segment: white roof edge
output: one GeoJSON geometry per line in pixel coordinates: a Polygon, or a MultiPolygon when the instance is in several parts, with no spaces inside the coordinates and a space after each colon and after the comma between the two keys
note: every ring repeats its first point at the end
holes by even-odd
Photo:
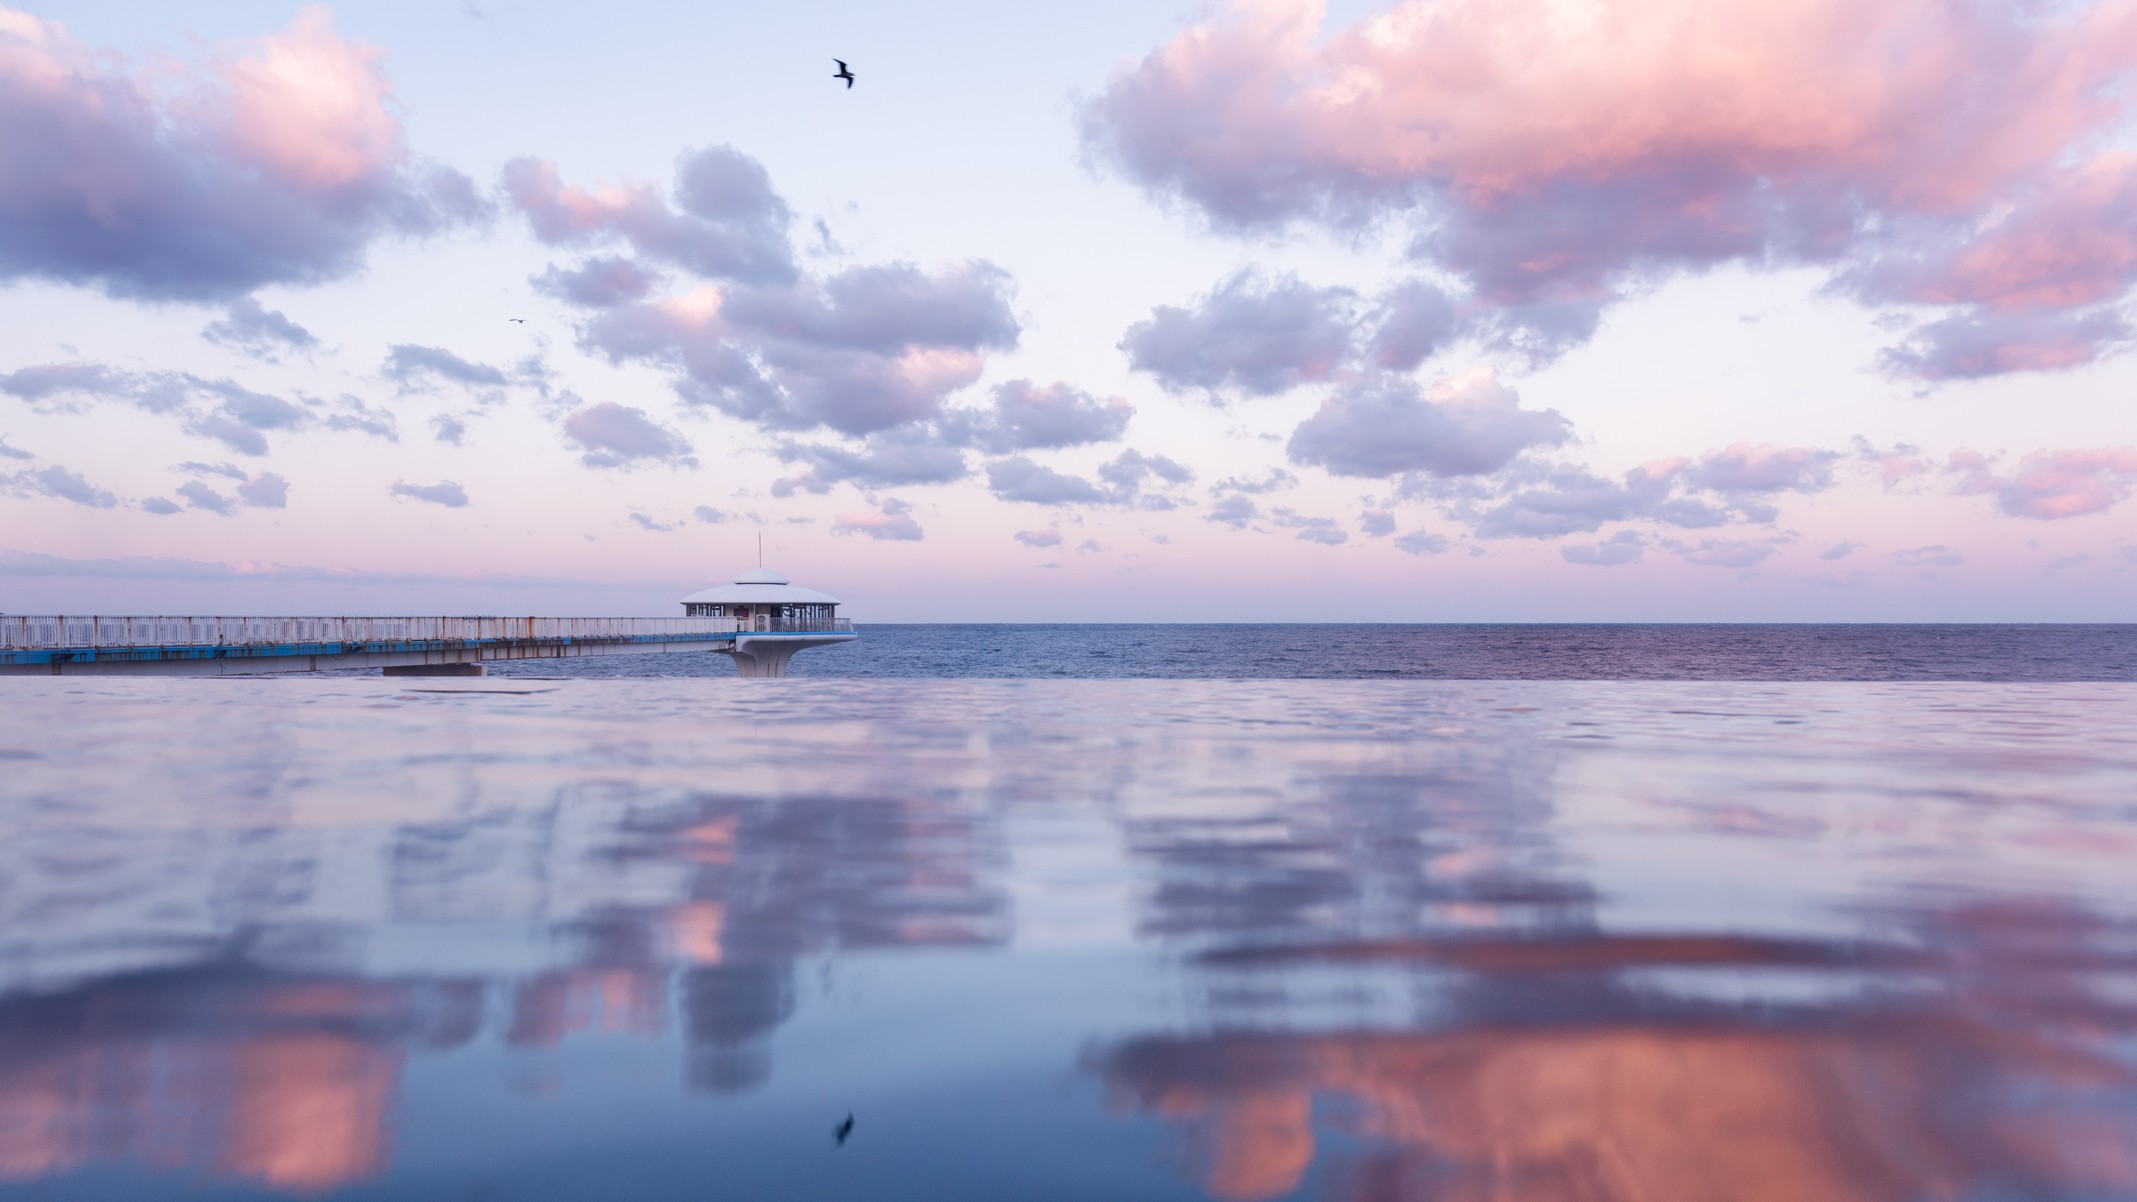
{"type": "Polygon", "coordinates": [[[785,584],[751,584],[724,585],[700,591],[682,599],[682,604],[801,604],[834,605],[842,604],[835,597],[813,590],[785,584]]]}

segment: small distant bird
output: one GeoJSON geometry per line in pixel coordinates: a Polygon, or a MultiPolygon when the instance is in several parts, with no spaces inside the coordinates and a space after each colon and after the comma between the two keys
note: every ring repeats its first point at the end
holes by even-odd
{"type": "Polygon", "coordinates": [[[854,86],[855,77],[844,60],[834,59],[839,67],[839,71],[832,78],[844,80],[849,90],[854,86]]]}
{"type": "Polygon", "coordinates": [[[525,324],[526,319],[522,318],[515,318],[517,317],[508,319],[509,321],[514,323],[525,324]]]}
{"type": "Polygon", "coordinates": [[[842,1122],[835,1127],[834,1131],[836,1146],[842,1147],[854,1129],[855,1121],[853,1116],[850,1112],[842,1122]]]}

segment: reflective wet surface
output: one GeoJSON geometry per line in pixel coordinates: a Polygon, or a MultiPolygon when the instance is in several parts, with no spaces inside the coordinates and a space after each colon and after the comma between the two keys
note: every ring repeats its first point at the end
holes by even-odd
{"type": "Polygon", "coordinates": [[[1545,1200],[2137,1199],[2137,688],[2123,685],[1067,681],[488,680],[0,681],[0,1195],[38,1197],[310,1196],[460,1198],[1111,1198],[1545,1200]]]}

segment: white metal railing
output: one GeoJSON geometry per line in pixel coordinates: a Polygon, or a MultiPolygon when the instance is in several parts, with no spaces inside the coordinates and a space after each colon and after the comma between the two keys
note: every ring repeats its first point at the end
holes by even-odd
{"type": "MultiPolygon", "coordinates": [[[[589,639],[719,635],[737,632],[744,624],[735,618],[332,617],[34,616],[0,615],[0,650],[316,643],[358,643],[439,640],[589,639]]],[[[850,622],[840,619],[839,627],[850,630],[850,622]]]]}
{"type": "Polygon", "coordinates": [[[851,619],[839,618],[828,621],[820,619],[784,618],[767,614],[759,614],[747,619],[739,619],[748,633],[814,633],[853,632],[851,619]]]}

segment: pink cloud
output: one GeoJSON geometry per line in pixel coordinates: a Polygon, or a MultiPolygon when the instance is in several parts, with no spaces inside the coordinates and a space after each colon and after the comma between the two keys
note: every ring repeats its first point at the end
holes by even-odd
{"type": "Polygon", "coordinates": [[[923,529],[911,514],[912,505],[898,498],[883,498],[880,502],[870,499],[871,512],[841,514],[832,525],[833,534],[860,535],[880,541],[920,541],[924,536],[923,529]]]}
{"type": "Polygon", "coordinates": [[[558,243],[612,227],[621,230],[649,226],[668,216],[666,205],[652,186],[641,183],[588,189],[565,184],[553,162],[523,157],[506,164],[503,182],[513,202],[527,217],[535,233],[543,242],[558,243]]]}
{"type": "MultiPolygon", "coordinates": [[[[1417,230],[1414,252],[1464,276],[1479,302],[1541,329],[1546,350],[1587,335],[1593,308],[1651,273],[1736,260],[1813,262],[1850,268],[1843,281],[1871,300],[2061,309],[2119,298],[2137,273],[2137,220],[2128,216],[2135,158],[2118,153],[2084,157],[2124,116],[2110,87],[2137,65],[2137,7],[2118,1],[2054,17],[2024,0],[1961,4],[1940,0],[1666,0],[1568,5],[1548,0],[1408,0],[1328,32],[1318,3],[1243,3],[1121,69],[1085,112],[1086,139],[1146,189],[1187,199],[1219,224],[1246,228],[1303,219],[1346,227],[1401,213],[1417,230]]],[[[2069,351],[2034,359],[2009,350],[1991,362],[2000,371],[2063,364],[2069,351]]]]}
{"type": "Polygon", "coordinates": [[[804,277],[793,284],[703,285],[681,296],[616,304],[592,313],[580,329],[581,346],[617,361],[649,361],[678,371],[676,387],[683,399],[775,430],[798,431],[824,426],[857,437],[940,415],[945,397],[978,381],[987,351],[1013,347],[1021,330],[1008,303],[1012,283],[1006,273],[985,262],[967,262],[929,271],[904,263],[849,268],[828,277],[804,277]]]}
{"type": "MultiPolygon", "coordinates": [[[[1807,447],[1754,446],[1741,443],[1700,456],[1656,459],[1613,478],[1569,462],[1550,462],[1539,457],[1514,458],[1496,470],[1457,480],[1436,480],[1418,470],[1396,480],[1396,495],[1436,503],[1446,517],[1465,523],[1481,538],[1547,538],[1596,531],[1611,522],[1650,522],[1657,528],[1710,529],[1745,523],[1769,525],[1780,519],[1779,493],[1819,494],[1835,486],[1833,467],[1846,458],[1839,452],[1807,447]]],[[[1574,551],[1571,560],[1585,563],[1587,551],[1574,551]]]]}
{"type": "Polygon", "coordinates": [[[383,52],[344,41],[334,32],[329,9],[314,5],[300,10],[285,33],[259,38],[253,52],[226,60],[219,72],[223,95],[210,98],[209,107],[222,109],[223,138],[236,156],[297,186],[309,189],[336,189],[388,171],[407,158],[400,125],[385,109],[392,94],[382,68],[383,52]]]}
{"type": "Polygon", "coordinates": [[[561,425],[568,442],[581,452],[584,465],[599,468],[627,467],[656,462],[676,467],[698,467],[691,444],[680,435],[655,421],[643,410],[609,401],[576,409],[563,418],[561,425]]]}
{"type": "Polygon", "coordinates": [[[1937,465],[1922,453],[1921,447],[1901,442],[1888,449],[1881,449],[1858,435],[1854,440],[1854,458],[1874,465],[1884,490],[1889,492],[1902,483],[1934,471],[1937,465]]]}
{"type": "Polygon", "coordinates": [[[1674,540],[1663,540],[1663,546],[1693,565],[1732,568],[1750,568],[1770,557],[1791,540],[1784,536],[1756,540],[1705,538],[1695,544],[1674,540]]]}
{"type": "Polygon", "coordinates": [[[796,276],[787,229],[792,215],[760,163],[730,146],[684,151],[677,159],[673,207],[654,185],[636,182],[587,188],[566,184],[554,162],[526,157],[510,160],[501,172],[508,200],[525,215],[537,238],[551,245],[575,245],[620,238],[643,256],[710,277],[769,282],[789,282],[796,276]]]}
{"type": "Polygon", "coordinates": [[[1957,478],[1951,491],[1964,495],[1994,495],[2001,511],[2011,516],[2051,520],[2104,512],[2126,499],[2137,486],[2137,448],[2033,452],[2025,456],[2010,475],[1998,474],[1994,458],[1967,451],[1954,452],[1945,470],[1957,478]]]}
{"type": "Polygon", "coordinates": [[[1426,393],[1403,376],[1371,377],[1333,392],[1294,432],[1286,448],[1293,464],[1319,466],[1338,476],[1373,477],[1420,471],[1435,477],[1482,476],[1506,467],[1525,451],[1565,444],[1572,436],[1572,424],[1556,410],[1522,409],[1519,396],[1488,368],[1438,379],[1426,393]]]}
{"type": "Polygon", "coordinates": [[[419,233],[480,216],[485,206],[465,176],[414,165],[395,117],[380,52],[339,38],[325,8],[304,8],[285,31],[217,52],[204,64],[171,63],[136,74],[114,56],[77,43],[59,23],[0,7],[0,278],[39,277],[100,286],[112,294],[159,299],[230,299],[266,283],[303,283],[334,276],[356,267],[369,240],[388,232],[419,233]]]}
{"type": "Polygon", "coordinates": [[[1832,485],[1831,465],[1842,456],[1835,452],[1811,448],[1786,448],[1738,443],[1684,466],[1687,479],[1696,486],[1723,492],[1769,492],[1786,491],[1816,493],[1832,485]]]}
{"type": "MultiPolygon", "coordinates": [[[[623,243],[636,257],[601,256],[535,277],[535,284],[587,310],[578,332],[581,346],[617,362],[646,361],[671,372],[680,398],[777,431],[829,429],[858,438],[942,417],[944,399],[980,380],[986,352],[1014,348],[1021,330],[1010,304],[1015,284],[1006,271],[986,261],[968,260],[927,271],[906,262],[851,266],[822,275],[797,268],[788,234],[790,211],[760,163],[728,146],[682,152],[669,197],[644,184],[588,189],[566,184],[553,163],[526,157],[506,163],[501,182],[537,239],[557,247],[623,243]],[[655,295],[662,275],[649,262],[693,278],[686,292],[655,295]]],[[[928,479],[954,478],[963,468],[952,452],[957,470],[942,477],[943,455],[931,455],[928,479]]],[[[804,473],[783,486],[812,488],[826,476],[804,473]]],[[[1000,434],[966,426],[963,435],[1000,434]]],[[[895,484],[919,482],[901,470],[895,484]]],[[[1117,426],[1133,408],[1120,403],[1117,426]]]]}
{"type": "Polygon", "coordinates": [[[2133,333],[2129,322],[2114,312],[1996,312],[1969,308],[1914,330],[1902,344],[1881,353],[1886,368],[1925,380],[1969,379],[2026,371],[2052,371],[2082,366],[2129,342],[2133,333]]]}
{"type": "MultiPolygon", "coordinates": [[[[904,343],[885,348],[783,338],[788,331],[750,321],[728,320],[723,312],[694,311],[670,302],[619,307],[597,315],[583,328],[581,344],[616,361],[645,360],[681,368],[677,389],[688,404],[707,406],[775,430],[809,430],[823,425],[855,437],[938,415],[945,397],[977,381],[984,367],[980,353],[971,347],[904,343]]],[[[976,334],[982,348],[1000,344],[992,333],[976,334]]]]}
{"type": "Polygon", "coordinates": [[[2137,266],[2137,154],[2113,150],[2069,170],[2053,172],[2027,191],[2018,205],[1982,229],[1942,241],[1911,256],[1894,256],[1871,270],[1874,289],[1898,299],[1933,304],[1979,304],[1996,311],[2072,308],[2114,299],[2127,286],[2137,266]]]}

